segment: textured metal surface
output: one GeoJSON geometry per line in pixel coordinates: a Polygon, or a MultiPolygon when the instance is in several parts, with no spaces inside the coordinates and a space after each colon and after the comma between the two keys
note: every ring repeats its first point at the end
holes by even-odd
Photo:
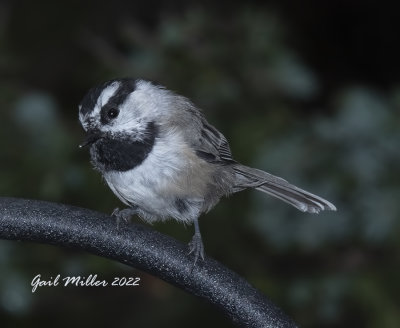
{"type": "Polygon", "coordinates": [[[127,264],[156,276],[188,292],[203,298],[210,302],[219,308],[236,323],[244,327],[296,327],[295,323],[289,318],[267,298],[242,278],[212,259],[206,256],[205,261],[199,261],[191,273],[193,258],[187,255],[187,246],[146,226],[135,224],[124,225],[122,229],[117,230],[115,222],[108,215],[81,208],[55,203],[39,201],[0,197],[0,239],[31,241],[84,250],[91,253],[127,264]]]}

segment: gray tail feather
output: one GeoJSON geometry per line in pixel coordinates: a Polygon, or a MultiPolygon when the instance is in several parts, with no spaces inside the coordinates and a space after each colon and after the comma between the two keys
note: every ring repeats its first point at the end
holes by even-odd
{"type": "Polygon", "coordinates": [[[336,207],[328,201],[320,197],[299,188],[289,183],[285,180],[258,169],[252,168],[242,165],[235,165],[234,169],[237,177],[234,192],[247,188],[253,188],[271,195],[291,205],[304,212],[318,213],[322,210],[331,210],[336,211],[336,207]]]}

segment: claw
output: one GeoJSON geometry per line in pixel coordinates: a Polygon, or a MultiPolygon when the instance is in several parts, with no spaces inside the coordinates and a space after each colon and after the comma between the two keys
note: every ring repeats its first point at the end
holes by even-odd
{"type": "Polygon", "coordinates": [[[117,229],[120,229],[120,225],[122,221],[123,222],[126,224],[129,223],[130,220],[132,216],[136,214],[136,210],[132,208],[128,208],[120,210],[119,208],[115,208],[112,213],[111,216],[116,218],[117,229]]]}
{"type": "Polygon", "coordinates": [[[200,257],[203,261],[204,259],[204,247],[201,236],[200,234],[195,233],[195,234],[192,239],[188,246],[189,246],[189,250],[188,254],[192,254],[193,252],[194,257],[194,261],[192,267],[192,271],[195,266],[199,258],[200,257]]]}
{"type": "Polygon", "coordinates": [[[111,215],[111,216],[115,217],[119,215],[117,214],[121,211],[120,210],[118,207],[114,209],[111,215]]]}

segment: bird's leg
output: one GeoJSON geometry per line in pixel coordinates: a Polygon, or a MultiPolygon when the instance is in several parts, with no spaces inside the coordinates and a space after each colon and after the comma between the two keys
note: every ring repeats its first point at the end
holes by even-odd
{"type": "Polygon", "coordinates": [[[194,221],[194,224],[195,232],[189,244],[189,254],[194,254],[194,258],[193,269],[199,257],[203,260],[204,260],[204,246],[203,244],[199,226],[198,219],[197,217],[194,221]]]}
{"type": "Polygon", "coordinates": [[[131,207],[120,210],[119,208],[115,208],[110,216],[115,217],[117,225],[117,229],[121,228],[120,227],[120,224],[121,222],[128,223],[133,215],[137,214],[137,208],[135,207],[131,207]]]}

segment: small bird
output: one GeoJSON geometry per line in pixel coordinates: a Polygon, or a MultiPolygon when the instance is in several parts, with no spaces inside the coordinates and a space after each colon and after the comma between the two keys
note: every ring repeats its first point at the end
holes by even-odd
{"type": "Polygon", "coordinates": [[[304,212],[317,213],[322,210],[336,210],[335,206],[327,200],[294,186],[283,179],[258,169],[243,165],[234,160],[227,140],[222,133],[208,123],[202,112],[188,99],[149,81],[138,79],[123,78],[105,82],[89,90],[79,105],[79,118],[87,137],[80,147],[89,146],[92,164],[103,176],[113,193],[128,207],[119,211],[117,207],[112,214],[118,220],[128,221],[132,215],[137,215],[147,222],[163,221],[172,218],[180,222],[189,224],[193,223],[195,232],[189,244],[189,254],[194,253],[194,265],[200,256],[204,260],[204,249],[198,221],[200,215],[212,209],[222,197],[250,188],[258,190],[273,196],[304,212]]]}

